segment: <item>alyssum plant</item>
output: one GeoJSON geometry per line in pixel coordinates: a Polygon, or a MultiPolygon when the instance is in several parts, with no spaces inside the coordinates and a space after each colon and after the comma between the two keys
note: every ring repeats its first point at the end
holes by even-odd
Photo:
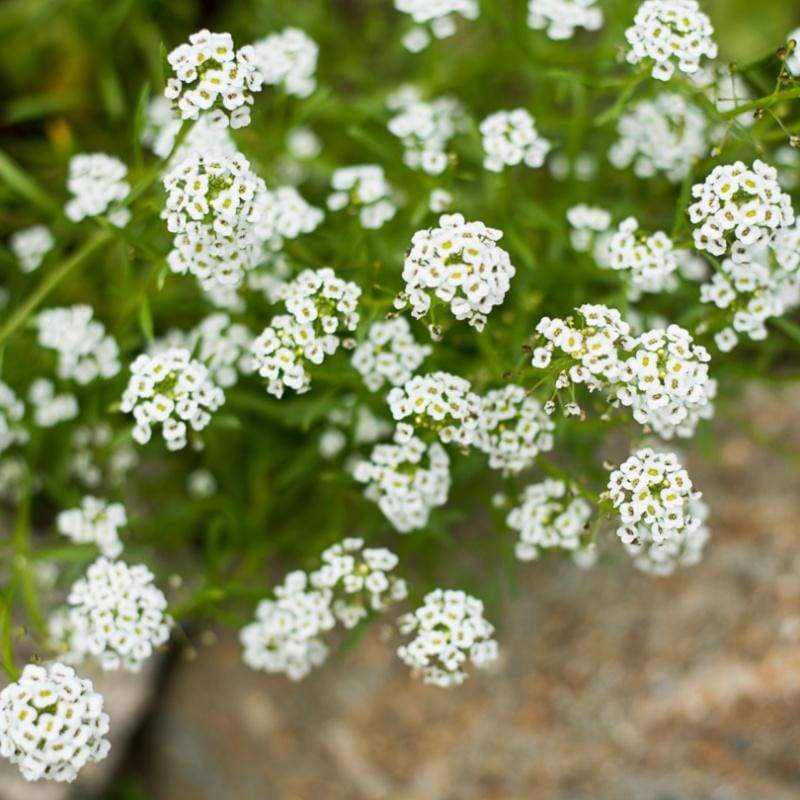
{"type": "MultiPolygon", "coordinates": [[[[381,614],[397,617],[398,657],[427,683],[449,688],[497,659],[498,645],[477,589],[427,584],[424,565],[466,545],[449,533],[457,506],[472,514],[485,501],[501,525],[487,551],[501,559],[507,541],[521,562],[561,554],[585,569],[595,563],[605,534],[640,569],[658,576],[697,562],[708,539],[707,508],[670,442],[693,437],[740,364],[733,350],[763,343],[773,323],[779,343],[765,353],[775,366],[800,338],[785,313],[800,304],[800,233],[789,193],[798,182],[800,63],[791,35],[772,56],[737,69],[718,63],[713,24],[694,0],[645,0],[619,42],[604,39],[602,10],[594,0],[530,0],[528,37],[562,40],[564,66],[536,65],[539,93],[477,115],[479,105],[507,95],[488,93],[472,106],[455,83],[446,94],[409,84],[348,96],[317,85],[318,45],[294,27],[238,48],[229,34],[200,30],[168,54],[164,97],[139,98],[132,163],[106,153],[75,154],[69,164],[63,205],[8,157],[0,158],[0,175],[40,219],[9,238],[16,263],[0,328],[5,374],[0,386],[0,492],[12,527],[4,541],[1,660],[10,682],[0,694],[0,751],[29,779],[68,780],[109,751],[103,699],[73,668],[88,659],[107,670],[138,670],[184,618],[201,614],[238,625],[245,665],[299,680],[324,662],[332,644],[381,614]],[[599,445],[613,428],[631,445],[617,465],[603,463],[599,445]],[[265,151],[278,101],[296,115],[276,149],[265,151]],[[263,572],[274,556],[303,565],[270,587],[263,572]],[[16,650],[36,657],[19,672],[16,650]],[[348,156],[352,141],[369,159],[348,156]]],[[[443,59],[451,34],[480,37],[484,20],[478,0],[394,0],[411,22],[400,36],[413,59],[443,59]]]]}

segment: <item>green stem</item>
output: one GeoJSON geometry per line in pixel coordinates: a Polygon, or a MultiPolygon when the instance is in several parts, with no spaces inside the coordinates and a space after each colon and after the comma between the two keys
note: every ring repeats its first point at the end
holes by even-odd
{"type": "Polygon", "coordinates": [[[794,88],[780,92],[775,93],[753,100],[749,101],[721,114],[722,118],[727,119],[733,119],[745,112],[768,108],[783,101],[800,97],[800,88],[794,88]]]}

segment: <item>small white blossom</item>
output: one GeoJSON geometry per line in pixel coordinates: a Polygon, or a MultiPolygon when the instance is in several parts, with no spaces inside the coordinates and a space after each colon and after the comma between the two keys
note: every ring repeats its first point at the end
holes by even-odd
{"type": "Polygon", "coordinates": [[[440,39],[451,37],[456,31],[456,17],[460,16],[468,20],[475,20],[479,15],[478,0],[394,0],[395,9],[411,16],[416,25],[403,39],[404,46],[411,52],[418,52],[424,49],[430,41],[430,35],[440,39]]]}
{"type": "Polygon", "coordinates": [[[130,185],[126,182],[127,168],[122,162],[115,158],[102,153],[74,155],[70,160],[67,187],[73,196],[67,203],[64,210],[67,217],[74,222],[78,222],[88,217],[98,216],[108,212],[109,221],[119,227],[124,227],[130,219],[130,210],[116,206],[126,198],[130,190],[130,185]]]}
{"type": "Polygon", "coordinates": [[[287,133],[286,140],[286,149],[293,158],[301,160],[308,160],[316,158],[322,152],[322,143],[319,138],[311,128],[304,126],[298,126],[293,128],[287,133]]]}
{"type": "Polygon", "coordinates": [[[15,444],[23,444],[28,441],[28,432],[21,423],[25,414],[25,403],[18,398],[10,386],[0,380],[0,453],[15,444]]]}
{"type": "Polygon", "coordinates": [[[67,393],[56,395],[53,382],[44,378],[39,378],[32,383],[29,391],[28,398],[34,410],[34,423],[40,427],[52,427],[62,422],[76,418],[79,413],[78,401],[74,395],[67,393]]]}
{"type": "Polygon", "coordinates": [[[80,507],[60,512],[56,521],[58,531],[77,544],[96,544],[102,555],[114,559],[122,553],[123,547],[119,537],[119,530],[127,524],[127,516],[124,506],[120,503],[113,503],[87,495],[81,502],[80,507]]]}
{"type": "Polygon", "coordinates": [[[278,252],[283,246],[284,240],[293,240],[304,234],[312,233],[320,224],[324,217],[324,212],[306,202],[296,189],[290,186],[282,186],[272,190],[267,190],[259,193],[255,206],[256,221],[254,227],[257,236],[273,250],[278,252]]]}
{"type": "Polygon", "coordinates": [[[570,241],[573,248],[579,252],[589,252],[598,239],[598,235],[607,232],[611,226],[612,218],[611,213],[605,209],[584,204],[580,204],[568,209],[566,217],[570,226],[570,241]]]}
{"type": "Polygon", "coordinates": [[[316,88],[315,76],[319,46],[303,31],[296,28],[287,28],[281,32],[272,34],[254,43],[253,48],[254,54],[253,61],[263,77],[264,84],[280,86],[287,94],[303,98],[308,97],[316,88]]]}
{"type": "Polygon", "coordinates": [[[546,30],[548,38],[555,40],[563,40],[572,38],[576,28],[583,28],[588,31],[597,31],[603,26],[603,12],[596,4],[598,0],[528,0],[528,25],[535,30],[546,30]]]}
{"type": "Polygon", "coordinates": [[[791,40],[795,42],[794,48],[788,55],[785,62],[790,73],[795,76],[800,76],[800,28],[796,28],[787,36],[787,41],[791,40]]]}
{"type": "Polygon", "coordinates": [[[215,477],[208,469],[202,468],[198,468],[190,473],[187,478],[186,485],[187,491],[190,496],[195,499],[202,499],[214,496],[218,490],[218,485],[215,477]]]}
{"type": "Polygon", "coordinates": [[[55,242],[49,229],[43,225],[36,225],[16,232],[10,238],[9,245],[12,252],[19,262],[21,271],[25,273],[33,272],[39,267],[47,253],[51,251],[55,242]]]}
{"type": "Polygon", "coordinates": [[[550,142],[538,134],[534,119],[526,109],[518,108],[511,111],[499,111],[482,120],[479,129],[481,134],[484,153],[484,168],[494,172],[500,172],[507,166],[514,166],[522,163],[533,168],[541,166],[551,148],[550,142]]]}
{"type": "Polygon", "coordinates": [[[443,189],[433,189],[430,194],[428,203],[430,211],[436,214],[441,214],[452,208],[454,201],[452,193],[443,189]]]}
{"type": "Polygon", "coordinates": [[[378,165],[359,165],[337,169],[331,179],[332,192],[327,199],[327,207],[333,211],[351,209],[358,214],[361,226],[367,229],[379,229],[396,215],[397,207],[392,198],[393,191],[386,179],[382,167],[378,165]]]}

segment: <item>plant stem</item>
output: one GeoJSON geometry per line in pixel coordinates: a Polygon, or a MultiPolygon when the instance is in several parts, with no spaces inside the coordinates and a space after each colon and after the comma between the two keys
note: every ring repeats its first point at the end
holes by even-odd
{"type": "Polygon", "coordinates": [[[795,88],[779,92],[746,102],[732,109],[721,114],[724,119],[734,119],[744,112],[753,111],[757,109],[768,108],[783,101],[800,97],[800,88],[795,88]]]}

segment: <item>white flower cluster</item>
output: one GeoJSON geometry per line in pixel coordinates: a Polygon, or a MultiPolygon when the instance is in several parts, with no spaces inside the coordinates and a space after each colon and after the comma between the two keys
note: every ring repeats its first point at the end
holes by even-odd
{"type": "Polygon", "coordinates": [[[105,737],[109,729],[109,717],[103,711],[103,699],[89,680],[79,678],[72,668],[57,662],[46,666],[27,665],[18,679],[5,687],[0,694],[0,755],[18,765],[23,776],[27,781],[50,780],[62,782],[74,782],[80,769],[88,763],[101,761],[109,754],[110,744],[105,737]]]}
{"type": "Polygon", "coordinates": [[[394,0],[395,9],[411,16],[416,25],[404,37],[403,44],[410,52],[418,52],[426,48],[430,42],[431,33],[435,38],[442,39],[452,36],[456,31],[456,16],[459,15],[468,20],[475,20],[479,15],[478,0],[394,0]]]}
{"type": "Polygon", "coordinates": [[[121,561],[111,561],[102,556],[87,568],[86,575],[74,583],[67,598],[68,608],[65,618],[58,618],[51,631],[55,639],[67,650],[66,659],[94,658],[104,670],[125,670],[137,673],[155,649],[167,641],[172,623],[171,617],[166,613],[167,603],[165,596],[153,583],[154,575],[145,565],[129,566],[121,561]]]}
{"type": "Polygon", "coordinates": [[[583,28],[588,31],[598,31],[603,25],[603,11],[596,6],[597,0],[528,0],[528,25],[535,30],[546,30],[549,38],[557,41],[572,38],[576,28],[583,28]]]}
{"type": "Polygon", "coordinates": [[[402,616],[398,623],[402,634],[416,634],[411,642],[398,648],[398,655],[402,661],[420,675],[425,683],[441,687],[449,687],[462,684],[468,676],[465,670],[468,661],[476,668],[485,668],[498,658],[498,644],[492,637],[494,627],[485,619],[483,602],[461,591],[437,589],[425,596],[423,605],[413,612],[402,616]]]}
{"type": "Polygon", "coordinates": [[[432,350],[431,346],[417,343],[412,334],[408,321],[403,316],[392,319],[374,322],[369,328],[365,339],[355,348],[351,360],[352,365],[361,375],[367,389],[374,392],[380,390],[384,385],[399,386],[409,380],[432,350]]]}
{"type": "Polygon", "coordinates": [[[245,271],[253,266],[260,249],[253,225],[257,216],[256,196],[265,189],[264,182],[251,169],[247,159],[238,153],[232,157],[221,157],[192,154],[164,175],[163,182],[168,196],[162,216],[167,220],[168,230],[175,235],[168,261],[171,270],[177,274],[193,273],[205,289],[218,285],[235,286],[241,282],[245,271]]]}
{"type": "Polygon", "coordinates": [[[538,453],[552,450],[554,424],[537,399],[528,395],[522,387],[512,384],[499,389],[489,391],[482,399],[479,423],[474,443],[476,447],[488,455],[490,468],[501,470],[506,473],[518,473],[530,467],[538,453]]]}
{"type": "Polygon", "coordinates": [[[389,105],[399,112],[389,120],[388,129],[392,134],[400,139],[404,147],[403,161],[409,168],[423,171],[431,175],[438,175],[444,172],[448,164],[447,144],[464,125],[464,112],[459,102],[453,98],[444,96],[428,102],[423,101],[416,89],[408,88],[398,93],[391,101],[389,105]]]}
{"type": "Polygon", "coordinates": [[[544,549],[557,548],[575,553],[582,547],[581,539],[592,512],[590,504],[583,498],[578,496],[563,480],[547,479],[542,482],[527,486],[522,494],[520,503],[509,512],[505,521],[510,528],[518,532],[519,538],[515,548],[516,557],[521,561],[537,560],[544,549]]]}
{"type": "Polygon", "coordinates": [[[104,325],[94,318],[91,306],[81,304],[69,307],[47,309],[39,313],[36,319],[39,345],[56,350],[58,356],[57,375],[63,379],[73,379],[81,385],[86,385],[98,377],[106,379],[113,377],[120,371],[119,352],[117,344],[112,336],[106,334],[104,325]]]}
{"type": "Polygon", "coordinates": [[[56,394],[53,382],[45,378],[39,378],[32,383],[29,389],[28,398],[34,410],[34,423],[40,427],[52,427],[62,422],[76,418],[80,412],[76,397],[71,393],[56,394]]]}
{"type": "Polygon", "coordinates": [[[223,390],[212,381],[207,367],[192,357],[186,348],[171,348],[152,357],[145,354],[139,355],[131,365],[131,377],[122,397],[120,408],[125,413],[132,413],[136,422],[131,435],[138,444],[146,444],[151,438],[153,425],[161,424],[162,434],[169,450],[179,450],[187,445],[187,424],[196,432],[208,426],[212,413],[223,405],[225,398],[223,390]]]}
{"type": "Polygon", "coordinates": [[[73,196],[67,203],[64,209],[65,215],[74,222],[106,213],[110,209],[107,220],[117,227],[124,227],[130,219],[131,213],[127,208],[114,206],[126,198],[130,190],[130,185],[126,182],[127,168],[120,160],[102,153],[74,155],[70,160],[67,187],[73,196]]]}
{"type": "Polygon", "coordinates": [[[25,406],[23,401],[18,398],[9,385],[0,380],[0,453],[15,444],[24,444],[28,439],[28,433],[25,427],[21,424],[25,413],[25,406]]]}
{"type": "Polygon", "coordinates": [[[168,79],[164,93],[183,120],[195,120],[207,111],[209,120],[216,126],[238,128],[250,125],[250,106],[254,101],[253,94],[262,88],[263,79],[255,64],[255,53],[250,45],[235,51],[232,37],[227,33],[212,33],[205,29],[191,35],[188,43],[181,44],[169,53],[167,61],[176,74],[168,79]]]}
{"type": "Polygon", "coordinates": [[[612,220],[611,213],[605,209],[584,204],[580,204],[569,208],[566,215],[570,228],[570,241],[573,248],[579,252],[589,252],[600,237],[597,235],[607,232],[611,226],[612,220]]]}
{"type": "Polygon", "coordinates": [[[645,0],[638,9],[632,26],[626,30],[625,35],[630,47],[626,57],[629,64],[638,64],[646,60],[653,62],[651,77],[664,81],[669,80],[677,70],[690,75],[698,71],[703,56],[713,60],[717,55],[717,46],[713,39],[714,30],[707,15],[700,10],[697,0],[645,0]]]}
{"type": "Polygon", "coordinates": [[[309,391],[311,378],[306,367],[307,361],[318,366],[328,356],[336,352],[341,342],[340,332],[356,330],[359,318],[357,308],[361,290],[356,284],[339,279],[329,267],[316,270],[305,270],[291,282],[281,287],[280,294],[288,313],[276,316],[252,344],[252,354],[259,374],[268,380],[267,391],[276,397],[281,398],[287,387],[299,393],[309,391]]]}
{"type": "Polygon", "coordinates": [[[690,221],[694,226],[694,244],[697,249],[719,257],[731,250],[731,258],[739,261],[747,258],[747,248],[763,240],[769,240],[779,228],[792,225],[795,219],[790,196],[782,191],[777,180],[777,169],[755,159],[750,169],[741,161],[715,167],[702,184],[692,186],[692,195],[696,200],[688,209],[690,221]]]}
{"type": "Polygon", "coordinates": [[[373,449],[369,460],[357,463],[353,472],[355,480],[366,485],[365,496],[377,504],[383,514],[400,534],[424,528],[427,524],[431,510],[446,503],[451,483],[449,458],[443,447],[437,442],[427,445],[416,436],[407,437],[396,433],[394,444],[378,444],[373,449]]]}
{"type": "Polygon", "coordinates": [[[705,116],[699,108],[687,101],[683,95],[673,92],[664,92],[654,98],[639,101],[620,117],[617,126],[619,138],[609,150],[609,159],[613,166],[623,169],[633,164],[635,174],[642,179],[652,177],[658,172],[662,172],[673,184],[682,181],[690,171],[694,162],[704,156],[708,148],[708,128],[705,116]]]}
{"type": "Polygon", "coordinates": [[[456,319],[465,320],[479,331],[483,330],[489,312],[504,301],[515,272],[508,253],[497,244],[504,234],[499,230],[490,228],[480,221],[466,222],[462,214],[441,215],[438,227],[418,231],[413,235],[411,248],[405,259],[402,277],[406,288],[395,300],[395,308],[402,309],[410,303],[412,317],[419,319],[427,314],[435,300],[448,305],[456,319]]]}
{"type": "Polygon", "coordinates": [[[397,207],[392,198],[393,191],[386,179],[383,168],[378,165],[359,165],[336,169],[331,180],[332,193],[327,198],[328,209],[336,211],[352,208],[358,215],[361,226],[367,229],[379,229],[396,215],[397,207]]]}
{"type": "Polygon", "coordinates": [[[644,447],[636,452],[610,474],[607,495],[620,516],[621,525],[617,528],[617,535],[626,546],[633,545],[635,554],[641,552],[657,561],[660,549],[665,561],[682,550],[686,541],[695,539],[697,530],[703,525],[703,517],[694,515],[693,510],[697,508],[696,502],[701,496],[693,487],[691,480],[675,454],[658,452],[644,447]]]}
{"type": "Polygon", "coordinates": [[[258,194],[256,201],[254,230],[259,239],[268,244],[271,250],[279,251],[286,239],[292,240],[303,234],[312,233],[324,219],[324,212],[320,209],[310,205],[293,186],[282,186],[272,190],[267,190],[258,194]]]}
{"type": "Polygon", "coordinates": [[[795,47],[788,55],[785,62],[788,69],[793,76],[800,76],[800,28],[797,28],[788,35],[787,40],[793,40],[795,43],[795,47]]]}
{"type": "Polygon", "coordinates": [[[272,34],[254,43],[254,62],[261,74],[265,84],[281,86],[287,94],[303,98],[308,97],[316,88],[315,74],[318,56],[318,45],[303,31],[296,28],[287,28],[281,32],[272,34]]]}
{"type": "Polygon", "coordinates": [[[387,399],[393,418],[402,424],[398,426],[399,441],[411,439],[415,430],[430,430],[436,433],[443,443],[453,442],[466,448],[473,443],[478,426],[481,408],[480,398],[472,392],[469,381],[449,373],[440,371],[413,377],[401,387],[395,387],[389,392],[387,399]]]}
{"type": "Polygon", "coordinates": [[[127,524],[127,516],[124,506],[120,503],[113,503],[91,496],[87,496],[82,499],[80,507],[60,512],[57,517],[56,524],[58,531],[69,538],[74,544],[96,544],[102,555],[114,559],[122,553],[123,547],[119,537],[119,530],[127,524]]]}
{"type": "Polygon", "coordinates": [[[632,216],[622,222],[615,231],[604,240],[603,245],[595,255],[599,257],[600,265],[614,270],[630,273],[629,296],[633,299],[637,299],[644,293],[656,293],[677,288],[676,273],[678,269],[678,254],[669,236],[660,231],[650,234],[640,231],[638,221],[632,216]]]}
{"type": "Polygon", "coordinates": [[[522,163],[533,168],[542,166],[552,144],[546,139],[540,136],[536,128],[534,119],[528,111],[522,108],[518,108],[511,111],[499,111],[489,116],[482,121],[479,128],[482,138],[482,143],[485,155],[483,164],[486,169],[495,172],[500,172],[507,166],[514,166],[522,163]]]}
{"type": "Polygon", "coordinates": [[[25,273],[33,272],[39,267],[47,253],[53,248],[55,241],[49,229],[43,225],[35,225],[14,233],[10,238],[9,243],[10,249],[19,262],[21,271],[25,273]]]}

